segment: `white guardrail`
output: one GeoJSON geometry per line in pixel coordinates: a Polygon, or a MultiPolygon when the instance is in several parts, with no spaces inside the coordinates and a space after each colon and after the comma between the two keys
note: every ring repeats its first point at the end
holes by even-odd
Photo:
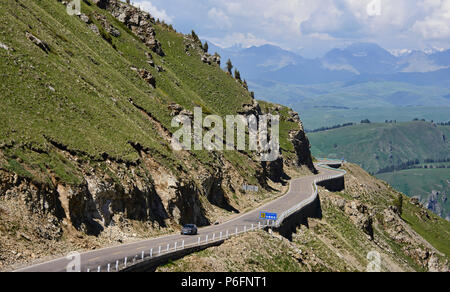
{"type": "Polygon", "coordinates": [[[131,258],[126,257],[122,260],[117,260],[116,262],[105,265],[93,267],[89,266],[84,270],[87,272],[116,272],[151,259],[155,259],[173,253],[188,249],[210,245],[226,240],[234,236],[245,233],[270,227],[275,228],[279,228],[284,220],[293,214],[315,201],[318,195],[318,190],[317,183],[324,181],[342,177],[347,173],[345,170],[337,169],[329,167],[324,163],[318,163],[319,166],[342,172],[341,174],[330,176],[324,176],[318,179],[314,180],[313,187],[313,194],[307,199],[281,214],[277,220],[269,220],[246,226],[237,227],[233,230],[227,230],[224,232],[219,232],[203,236],[199,236],[197,242],[185,246],[185,241],[176,242],[172,245],[162,246],[145,250],[131,258]]]}
{"type": "Polygon", "coordinates": [[[270,227],[275,227],[276,222],[273,220],[268,220],[262,223],[246,225],[240,227],[237,227],[233,230],[227,230],[224,232],[218,232],[204,236],[199,236],[197,242],[185,246],[185,241],[175,242],[174,244],[165,246],[160,246],[156,248],[150,248],[149,250],[145,250],[133,257],[126,257],[122,260],[117,260],[116,262],[105,265],[97,266],[88,266],[85,270],[85,272],[118,272],[124,269],[151,259],[156,259],[163,256],[191,248],[201,247],[214,244],[231,238],[232,237],[245,233],[270,227]]]}
{"type": "MultiPolygon", "coordinates": [[[[331,176],[325,176],[318,179],[314,180],[313,185],[313,194],[309,198],[294,206],[290,209],[284,212],[280,215],[278,219],[275,223],[275,227],[279,228],[285,219],[307,206],[316,200],[318,195],[318,189],[317,184],[321,182],[334,179],[343,177],[347,173],[345,170],[332,168],[327,166],[327,164],[323,163],[318,163],[319,166],[342,172],[342,173],[337,175],[331,176]]],[[[342,164],[342,161],[338,161],[341,162],[342,164]]],[[[331,161],[333,160],[328,160],[331,161]]]]}

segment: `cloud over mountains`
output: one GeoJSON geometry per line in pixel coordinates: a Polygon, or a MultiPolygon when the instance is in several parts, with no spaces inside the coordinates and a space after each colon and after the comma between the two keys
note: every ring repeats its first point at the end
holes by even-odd
{"type": "Polygon", "coordinates": [[[199,0],[195,1],[173,0],[136,0],[136,5],[140,5],[157,17],[173,23],[180,31],[187,32],[194,28],[202,38],[209,39],[222,46],[227,47],[240,44],[246,47],[268,43],[275,43],[286,49],[301,50],[306,55],[319,55],[336,46],[344,46],[356,41],[374,41],[389,49],[424,49],[430,47],[450,48],[450,0],[285,0],[199,0]],[[380,4],[380,15],[368,15],[367,6],[374,2],[380,4]]]}

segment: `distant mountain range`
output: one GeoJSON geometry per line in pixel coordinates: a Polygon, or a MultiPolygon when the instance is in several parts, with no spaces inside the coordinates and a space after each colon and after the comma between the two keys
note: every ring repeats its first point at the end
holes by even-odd
{"type": "Polygon", "coordinates": [[[389,81],[404,82],[416,84],[435,85],[450,81],[450,50],[427,53],[420,51],[412,51],[396,56],[378,45],[371,43],[355,43],[343,49],[333,49],[319,59],[307,59],[297,54],[272,45],[265,45],[257,47],[243,48],[236,47],[225,49],[220,48],[214,45],[210,45],[210,51],[217,51],[225,62],[229,57],[235,65],[248,80],[268,80],[301,85],[334,82],[343,82],[358,83],[372,81],[389,81]]]}
{"type": "Polygon", "coordinates": [[[210,53],[217,52],[222,56],[223,66],[229,58],[255,93],[257,98],[290,106],[300,113],[304,118],[305,126],[309,129],[331,126],[347,122],[357,122],[370,116],[372,121],[382,122],[386,120],[410,121],[414,118],[424,118],[428,120],[447,121],[450,114],[450,51],[431,50],[427,52],[407,50],[391,52],[374,43],[356,43],[344,48],[337,48],[330,51],[320,58],[308,59],[297,54],[272,45],[246,48],[238,47],[223,49],[210,43],[210,53]]]}

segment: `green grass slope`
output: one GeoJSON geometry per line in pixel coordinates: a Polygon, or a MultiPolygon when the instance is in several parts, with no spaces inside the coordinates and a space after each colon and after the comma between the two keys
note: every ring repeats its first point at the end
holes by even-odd
{"type": "MultiPolygon", "coordinates": [[[[79,183],[80,175],[73,163],[51,150],[57,145],[88,160],[101,161],[106,157],[124,163],[136,163],[140,157],[133,145],[139,145],[150,152],[155,160],[175,171],[183,168],[182,162],[172,153],[169,143],[163,139],[154,124],[149,123],[144,111],[169,132],[176,131],[171,126],[169,103],[176,103],[189,110],[201,105],[205,114],[215,114],[223,116],[241,111],[244,104],[252,104],[250,93],[217,66],[203,63],[195,49],[189,56],[185,52],[185,36],[162,25],[155,25],[157,39],[161,43],[166,56],[153,55],[155,67],[149,65],[145,54],[152,52],[129,29],[105,11],[82,0],[82,12],[90,17],[94,24],[102,31],[101,24],[91,16],[95,13],[104,15],[109,22],[121,32],[119,37],[108,36],[101,38],[76,16],[68,16],[65,7],[56,1],[15,1],[9,0],[0,2],[0,41],[14,50],[0,49],[2,80],[0,87],[2,94],[0,105],[0,146],[8,162],[2,167],[35,179],[49,181],[44,177],[36,177],[35,173],[54,172],[58,180],[73,184],[79,183]],[[151,88],[131,67],[147,69],[156,79],[156,88],[151,88]],[[27,31],[48,44],[50,51],[46,53],[26,38],[27,31]],[[165,70],[158,73],[157,66],[161,66],[165,70]]],[[[251,178],[254,172],[245,162],[246,156],[233,151],[224,154],[232,162],[239,165],[243,175],[251,178]]],[[[195,152],[195,159],[201,162],[211,161],[209,153],[195,152]]]]}

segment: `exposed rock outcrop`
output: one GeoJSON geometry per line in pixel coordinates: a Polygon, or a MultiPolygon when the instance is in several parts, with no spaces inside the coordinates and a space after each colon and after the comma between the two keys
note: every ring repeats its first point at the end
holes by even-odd
{"type": "Polygon", "coordinates": [[[211,56],[210,54],[205,53],[201,58],[202,62],[206,63],[210,65],[215,64],[219,66],[220,66],[221,62],[221,59],[219,55],[215,55],[211,56]]]}
{"type": "Polygon", "coordinates": [[[161,56],[165,55],[160,42],[156,38],[156,33],[154,27],[155,23],[155,19],[148,13],[140,10],[139,9],[116,0],[110,0],[107,8],[115,18],[129,27],[132,31],[134,33],[154,52],[161,56]]]}
{"type": "Polygon", "coordinates": [[[292,132],[290,134],[290,139],[294,146],[297,157],[297,165],[299,166],[304,165],[308,167],[312,172],[317,173],[317,170],[315,169],[311,154],[311,149],[310,151],[311,146],[308,138],[307,138],[302,126],[300,122],[301,130],[292,132]]]}
{"type": "Polygon", "coordinates": [[[427,209],[442,217],[445,217],[449,214],[445,214],[445,211],[443,207],[446,203],[448,199],[447,195],[444,191],[444,193],[434,190],[433,190],[427,199],[425,204],[427,209]]]}
{"type": "Polygon", "coordinates": [[[120,37],[121,34],[120,31],[109,22],[106,17],[98,13],[93,13],[93,15],[97,21],[98,20],[101,24],[102,26],[105,30],[107,32],[114,37],[120,37]]]}
{"type": "Polygon", "coordinates": [[[155,78],[148,70],[144,69],[140,69],[139,71],[138,69],[139,76],[143,79],[150,85],[154,88],[156,87],[156,80],[155,78]]]}
{"type": "Polygon", "coordinates": [[[364,233],[368,235],[371,240],[374,238],[374,233],[372,223],[373,225],[373,220],[370,214],[367,206],[357,201],[351,201],[353,202],[346,203],[344,207],[345,212],[350,218],[357,227],[361,229],[364,233]]]}
{"type": "MultiPolygon", "coordinates": [[[[156,38],[156,33],[153,26],[156,24],[155,20],[150,14],[135,7],[117,0],[92,0],[99,8],[107,10],[119,21],[125,24],[134,34],[138,36],[141,41],[154,52],[161,56],[165,55],[160,42],[156,38]]],[[[97,15],[99,17],[103,27],[112,35],[118,37],[121,33],[103,18],[103,16],[97,15]]]]}
{"type": "Polygon", "coordinates": [[[51,50],[49,45],[45,42],[41,40],[32,34],[28,32],[26,32],[26,37],[33,43],[41,49],[46,53],[48,54],[50,51],[51,50]]]}

